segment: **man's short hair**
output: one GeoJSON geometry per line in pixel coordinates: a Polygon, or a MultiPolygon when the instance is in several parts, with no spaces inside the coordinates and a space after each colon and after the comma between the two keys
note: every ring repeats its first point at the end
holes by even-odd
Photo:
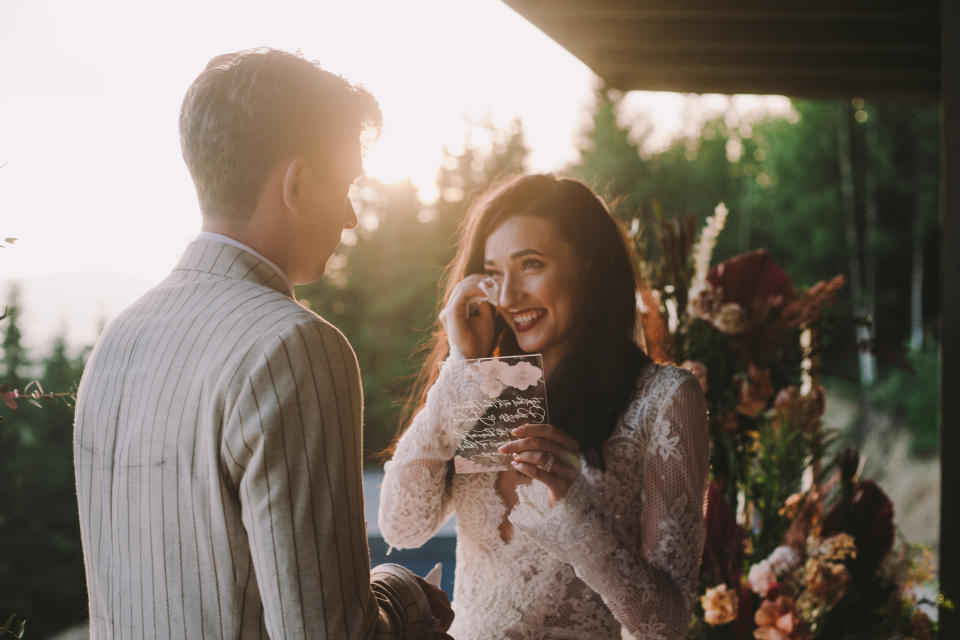
{"type": "Polygon", "coordinates": [[[274,165],[287,156],[304,155],[321,171],[332,170],[351,145],[359,143],[362,133],[372,130],[379,134],[382,121],[379,106],[371,94],[299,55],[273,49],[254,49],[214,57],[189,88],[182,104],[179,123],[182,153],[196,186],[200,207],[204,216],[244,220],[252,214],[267,174],[274,165]]]}

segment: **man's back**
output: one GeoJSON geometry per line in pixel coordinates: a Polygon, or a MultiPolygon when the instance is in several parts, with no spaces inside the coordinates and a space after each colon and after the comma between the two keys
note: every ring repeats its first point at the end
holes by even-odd
{"type": "Polygon", "coordinates": [[[248,638],[261,636],[355,638],[368,635],[378,610],[370,591],[368,555],[362,517],[360,433],[362,402],[355,356],[341,333],[287,296],[287,286],[273,269],[249,253],[225,244],[199,241],[192,243],[175,272],[111,323],[92,355],[78,393],[75,441],[76,473],[90,604],[92,637],[248,638]]]}

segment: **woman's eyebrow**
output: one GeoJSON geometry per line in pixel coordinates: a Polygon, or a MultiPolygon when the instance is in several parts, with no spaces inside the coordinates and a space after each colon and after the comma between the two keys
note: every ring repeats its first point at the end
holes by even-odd
{"type": "Polygon", "coordinates": [[[538,250],[530,248],[532,249],[525,249],[512,253],[510,257],[514,260],[528,255],[535,255],[542,256],[546,257],[546,254],[538,250]]]}
{"type": "MultiPolygon", "coordinates": [[[[548,256],[546,254],[538,250],[530,248],[517,251],[511,254],[509,259],[514,260],[530,255],[534,255],[546,257],[548,256]]],[[[487,266],[495,265],[495,261],[486,258],[484,265],[487,266]]]]}

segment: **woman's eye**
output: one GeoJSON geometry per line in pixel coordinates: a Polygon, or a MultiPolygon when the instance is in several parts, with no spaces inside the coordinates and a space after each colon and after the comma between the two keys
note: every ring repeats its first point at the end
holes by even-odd
{"type": "Polygon", "coordinates": [[[522,265],[525,270],[533,270],[542,268],[545,264],[540,260],[531,258],[523,261],[522,265]]]}
{"type": "Polygon", "coordinates": [[[489,270],[485,270],[485,275],[496,279],[502,277],[502,273],[501,273],[497,271],[489,270]]]}

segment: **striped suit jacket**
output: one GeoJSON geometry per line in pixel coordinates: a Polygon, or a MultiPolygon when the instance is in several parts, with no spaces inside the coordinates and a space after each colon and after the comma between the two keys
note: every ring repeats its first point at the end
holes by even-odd
{"type": "Polygon", "coordinates": [[[100,338],[90,358],[78,391],[74,439],[75,466],[92,638],[324,638],[339,639],[427,637],[432,623],[427,600],[413,575],[394,565],[379,568],[371,579],[363,513],[361,454],[362,397],[356,355],[338,329],[297,303],[277,272],[249,252],[225,244],[200,240],[193,242],[172,274],[115,319],[100,338]]]}

